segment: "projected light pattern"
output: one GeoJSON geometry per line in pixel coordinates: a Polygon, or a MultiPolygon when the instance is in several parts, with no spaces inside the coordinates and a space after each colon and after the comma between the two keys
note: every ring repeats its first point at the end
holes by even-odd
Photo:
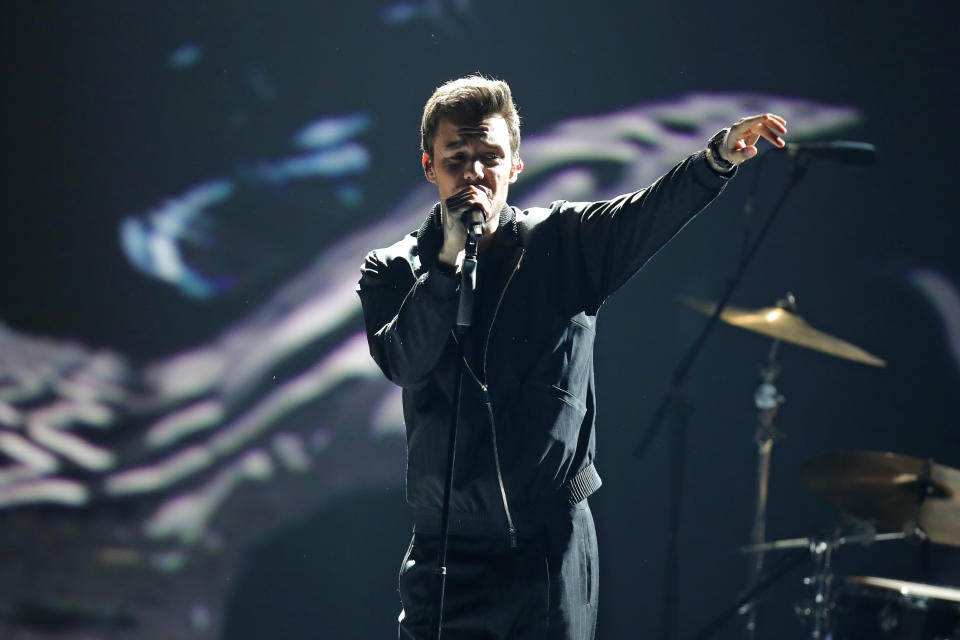
{"type": "Polygon", "coordinates": [[[397,26],[404,25],[418,21],[425,21],[447,32],[457,32],[462,26],[479,21],[471,0],[400,0],[384,7],[380,13],[380,18],[385,24],[397,26]]]}
{"type": "MultiPolygon", "coordinates": [[[[544,135],[524,139],[520,150],[527,166],[518,183],[521,187],[537,182],[533,191],[523,193],[523,206],[532,206],[557,199],[595,199],[615,196],[654,181],[682,157],[695,149],[718,130],[729,125],[744,114],[773,111],[790,122],[791,140],[798,141],[813,135],[821,135],[856,123],[860,116],[854,108],[819,105],[811,101],[754,95],[693,94],[681,100],[664,104],[642,105],[611,114],[572,119],[557,124],[544,135]]],[[[761,153],[770,148],[761,144],[761,153]]]]}
{"type": "Polygon", "coordinates": [[[341,144],[367,130],[372,123],[368,114],[361,113],[337,117],[321,118],[303,127],[294,137],[294,143],[301,148],[326,148],[341,144]]]}
{"type": "Polygon", "coordinates": [[[168,58],[168,66],[173,69],[185,69],[193,66],[199,63],[204,54],[204,50],[203,46],[197,43],[184,43],[172,51],[168,58]]]}
{"type": "Polygon", "coordinates": [[[156,209],[136,218],[128,218],[121,224],[121,243],[128,257],[135,267],[142,272],[179,287],[182,292],[193,298],[206,298],[231,288],[231,280],[227,277],[216,278],[188,264],[181,250],[181,242],[209,249],[214,240],[203,226],[203,215],[207,209],[230,198],[234,191],[234,183],[230,180],[221,179],[195,186],[180,196],[169,199],[156,209]]]}
{"type": "Polygon", "coordinates": [[[936,310],[944,328],[949,350],[958,369],[960,369],[960,292],[957,287],[948,277],[933,269],[927,268],[917,268],[909,271],[907,275],[908,281],[923,294],[926,299],[936,310]]]}
{"type": "Polygon", "coordinates": [[[238,170],[232,177],[212,179],[192,187],[143,214],[126,218],[120,226],[121,244],[128,258],[139,271],[174,286],[191,298],[206,299],[234,289],[240,279],[238,274],[223,270],[217,255],[223,245],[214,230],[216,224],[211,217],[211,209],[229,202],[242,209],[246,204],[242,198],[236,201],[242,185],[282,187],[301,180],[322,179],[334,182],[337,186],[335,192],[341,204],[351,208],[359,206],[363,201],[363,191],[347,180],[367,172],[371,163],[369,150],[352,139],[369,129],[370,119],[366,114],[358,113],[344,116],[319,119],[307,125],[294,136],[294,144],[310,151],[278,159],[260,161],[238,170]],[[202,266],[195,262],[202,257],[206,258],[202,266]]]}
{"type": "Polygon", "coordinates": [[[257,179],[276,184],[280,184],[293,180],[316,177],[337,178],[363,172],[369,167],[370,161],[369,154],[365,148],[356,144],[346,144],[337,148],[291,157],[261,165],[248,173],[257,179]]]}
{"type": "MultiPolygon", "coordinates": [[[[136,621],[139,638],[165,640],[187,632],[194,638],[216,638],[226,590],[245,546],[329,500],[356,490],[395,481],[402,472],[403,432],[399,390],[385,380],[368,354],[355,288],[362,256],[372,247],[384,246],[417,227],[436,198],[436,187],[425,183],[413,187],[395,207],[320,254],[295,277],[282,285],[259,309],[237,321],[207,343],[141,366],[116,353],[0,329],[0,513],[4,518],[0,543],[24,570],[0,572],[0,589],[16,590],[34,609],[56,617],[66,604],[84,610],[66,637],[79,638],[98,621],[136,621]],[[45,561],[46,550],[26,532],[41,532],[59,548],[54,565],[45,561]],[[60,600],[49,598],[49,578],[61,576],[60,600]],[[137,584],[137,598],[127,597],[128,584],[137,584]]],[[[521,149],[529,167],[515,186],[515,204],[528,206],[559,198],[598,200],[648,183],[702,144],[715,130],[749,111],[774,110],[788,118],[795,139],[854,123],[858,115],[852,109],[760,96],[694,95],[666,105],[642,105],[611,114],[567,120],[525,140],[521,149]],[[685,120],[682,128],[664,119],[667,113],[685,120]]],[[[227,179],[205,181],[146,216],[151,234],[182,243],[210,205],[240,197],[227,179]]],[[[297,135],[298,146],[318,145],[321,152],[346,149],[370,121],[348,118],[308,125],[297,135]]],[[[9,621],[21,614],[0,611],[9,621]]],[[[47,637],[34,627],[31,638],[47,637]]],[[[183,275],[172,278],[183,288],[183,275]]]]}

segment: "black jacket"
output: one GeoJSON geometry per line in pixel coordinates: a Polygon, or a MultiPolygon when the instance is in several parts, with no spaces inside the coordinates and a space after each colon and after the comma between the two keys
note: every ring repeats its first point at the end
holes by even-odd
{"type": "MultiPolygon", "coordinates": [[[[504,206],[493,244],[479,258],[477,293],[473,326],[466,339],[467,362],[450,519],[452,533],[508,535],[513,543],[551,510],[580,502],[599,488],[601,480],[593,464],[595,452],[595,409],[593,350],[596,315],[605,298],[635,274],[683,226],[721,192],[728,178],[710,168],[701,151],[682,161],[650,187],[606,201],[587,203],[554,202],[550,208],[519,209],[504,206]]],[[[455,326],[459,281],[434,263],[442,242],[438,203],[418,230],[389,247],[373,251],[366,257],[358,287],[371,354],[388,378],[402,387],[407,439],[407,500],[414,510],[417,531],[439,531],[451,411],[454,404],[455,326]]]]}

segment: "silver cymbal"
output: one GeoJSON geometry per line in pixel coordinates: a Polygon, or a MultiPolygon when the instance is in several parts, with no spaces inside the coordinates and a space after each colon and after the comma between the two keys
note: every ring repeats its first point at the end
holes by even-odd
{"type": "MultiPolygon", "coordinates": [[[[720,315],[720,320],[728,324],[837,357],[874,366],[882,367],[886,365],[884,360],[850,343],[813,328],[800,315],[780,306],[755,309],[748,309],[727,305],[720,315]]],[[[705,315],[713,315],[717,305],[712,301],[682,296],[679,298],[683,304],[705,315]]]]}

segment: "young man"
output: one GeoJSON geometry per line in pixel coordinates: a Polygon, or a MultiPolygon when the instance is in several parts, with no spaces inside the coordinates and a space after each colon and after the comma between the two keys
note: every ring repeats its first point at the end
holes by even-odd
{"type": "Polygon", "coordinates": [[[738,164],[754,156],[760,136],[782,148],[786,121],[772,114],[744,118],[712,138],[706,149],[690,156],[648,188],[606,201],[587,203],[555,202],[547,207],[521,211],[507,204],[508,191],[521,172],[519,119],[508,85],[474,75],[443,84],[426,103],[421,126],[425,179],[437,185],[440,200],[417,230],[390,247],[367,254],[359,286],[371,354],[389,379],[402,387],[407,439],[407,500],[415,514],[414,534],[400,574],[400,638],[430,638],[437,582],[435,574],[450,422],[454,408],[458,339],[454,331],[468,222],[483,212],[472,327],[465,336],[465,370],[450,518],[447,590],[444,611],[444,638],[590,639],[595,635],[597,593],[597,553],[594,526],[587,499],[602,484],[595,468],[593,343],[596,314],[605,298],[623,284],[699,211],[720,193],[738,164]]]}

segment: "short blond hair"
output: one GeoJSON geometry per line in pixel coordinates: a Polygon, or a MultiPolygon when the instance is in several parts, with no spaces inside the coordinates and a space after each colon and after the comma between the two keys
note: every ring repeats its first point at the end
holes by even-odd
{"type": "Polygon", "coordinates": [[[421,127],[421,144],[423,152],[432,157],[439,122],[446,118],[457,124],[477,122],[489,116],[498,114],[503,117],[507,125],[512,153],[517,153],[520,143],[520,118],[509,86],[506,82],[478,75],[471,75],[447,82],[436,89],[424,106],[421,127]]]}

